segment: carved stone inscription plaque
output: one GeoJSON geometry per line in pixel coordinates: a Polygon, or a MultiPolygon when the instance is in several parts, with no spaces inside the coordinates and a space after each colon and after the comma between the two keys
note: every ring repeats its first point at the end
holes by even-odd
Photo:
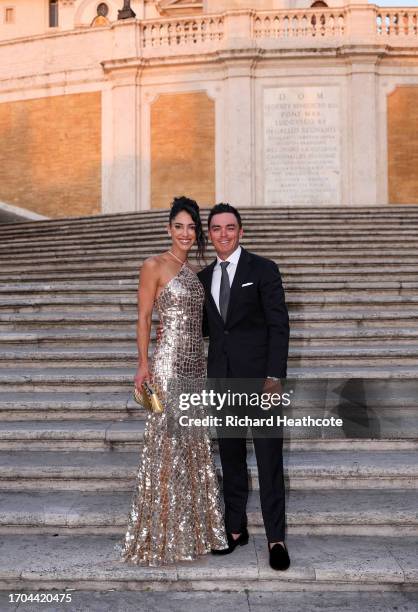
{"type": "Polygon", "coordinates": [[[291,87],[269,88],[264,91],[264,160],[265,206],[300,204],[336,205],[341,203],[340,175],[340,115],[339,92],[338,87],[291,87]]]}

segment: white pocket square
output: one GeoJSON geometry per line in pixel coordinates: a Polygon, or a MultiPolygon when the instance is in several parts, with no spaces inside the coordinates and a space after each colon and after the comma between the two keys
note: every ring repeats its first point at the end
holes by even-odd
{"type": "Polygon", "coordinates": [[[253,282],[250,282],[242,284],[242,288],[243,287],[249,286],[254,284],[253,282]]]}

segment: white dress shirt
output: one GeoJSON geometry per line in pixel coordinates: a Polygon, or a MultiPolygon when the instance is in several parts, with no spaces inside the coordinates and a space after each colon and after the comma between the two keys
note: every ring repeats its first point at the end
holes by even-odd
{"type": "Polygon", "coordinates": [[[214,300],[219,312],[219,301],[220,287],[222,271],[220,264],[224,261],[230,262],[226,269],[228,273],[230,285],[231,287],[235,275],[238,263],[241,253],[241,246],[238,246],[236,250],[225,260],[223,260],[218,257],[213,272],[211,288],[211,293],[214,299],[214,300]]]}

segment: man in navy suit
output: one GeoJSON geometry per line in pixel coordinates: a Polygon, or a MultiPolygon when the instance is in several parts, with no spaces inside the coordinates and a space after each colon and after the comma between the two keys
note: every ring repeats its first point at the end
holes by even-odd
{"type": "MultiPolygon", "coordinates": [[[[243,232],[240,213],[230,204],[217,204],[210,212],[208,220],[209,237],[217,253],[217,259],[198,274],[205,289],[204,333],[209,336],[208,379],[263,379],[263,393],[281,392],[281,379],[286,377],[289,335],[289,321],[281,279],[277,265],[272,261],[249,252],[239,245],[243,232]]],[[[261,508],[267,537],[271,567],[278,570],[288,569],[290,562],[285,542],[285,493],[283,473],[282,437],[253,437],[259,477],[261,508]]],[[[228,548],[214,553],[229,554],[239,545],[248,544],[246,507],[248,495],[248,477],[246,459],[246,438],[244,429],[242,437],[219,438],[219,447],[223,473],[223,489],[225,505],[225,522],[228,540],[228,548]]]]}

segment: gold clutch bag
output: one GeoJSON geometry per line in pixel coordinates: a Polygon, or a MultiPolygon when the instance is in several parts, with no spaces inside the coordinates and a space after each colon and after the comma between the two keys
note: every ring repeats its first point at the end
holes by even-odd
{"type": "Polygon", "coordinates": [[[142,389],[140,392],[135,386],[133,394],[135,401],[146,409],[154,413],[162,413],[164,410],[163,406],[155,390],[145,381],[142,385],[142,389]]]}

